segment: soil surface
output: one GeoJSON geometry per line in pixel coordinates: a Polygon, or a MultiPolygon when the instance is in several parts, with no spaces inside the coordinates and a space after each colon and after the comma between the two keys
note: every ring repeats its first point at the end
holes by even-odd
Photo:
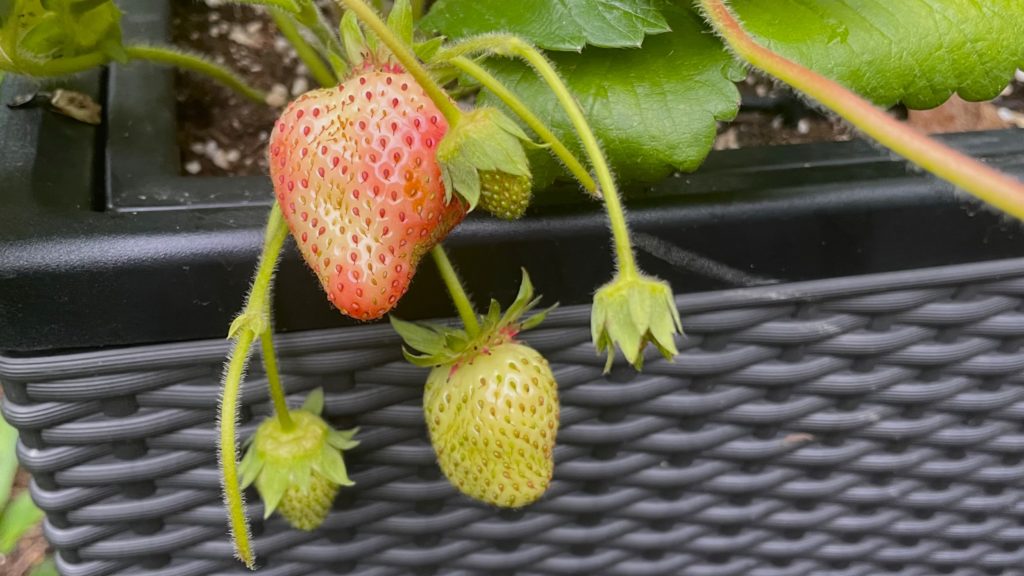
{"type": "MultiPolygon", "coordinates": [[[[266,105],[253,102],[201,75],[178,72],[176,80],[179,146],[182,152],[182,168],[185,173],[201,175],[249,175],[265,173],[267,169],[264,148],[279,111],[266,105]]],[[[253,86],[286,101],[314,86],[294,50],[279,34],[271,19],[263,12],[252,7],[229,4],[212,6],[198,1],[173,2],[172,41],[180,47],[207,55],[237,72],[253,86]]]]}
{"type": "MultiPolygon", "coordinates": [[[[274,25],[261,9],[209,0],[174,3],[174,41],[181,47],[207,54],[238,72],[253,85],[285,101],[315,86],[291,46],[279,36],[274,25]]],[[[212,81],[193,74],[179,73],[177,78],[179,134],[183,173],[198,175],[250,175],[266,173],[265,145],[278,110],[250,102],[212,81]]],[[[785,87],[780,87],[762,77],[753,75],[739,84],[744,104],[734,122],[721,124],[714,149],[851,140],[856,132],[834,116],[826,116],[809,107],[785,87]]],[[[899,107],[891,111],[894,116],[908,121],[924,131],[933,133],[1015,127],[1024,128],[1024,73],[1018,71],[1017,77],[1000,98],[990,103],[968,103],[956,98],[932,111],[907,111],[899,107]]]]}

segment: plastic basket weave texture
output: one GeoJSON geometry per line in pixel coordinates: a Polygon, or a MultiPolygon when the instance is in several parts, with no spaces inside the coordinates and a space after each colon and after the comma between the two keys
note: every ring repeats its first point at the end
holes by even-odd
{"type": "MultiPolygon", "coordinates": [[[[276,517],[264,522],[259,504],[252,506],[259,552],[265,575],[526,574],[847,575],[1024,575],[1024,259],[692,295],[679,299],[688,336],[675,364],[649,358],[642,375],[620,365],[605,377],[590,342],[588,309],[563,309],[526,339],[553,361],[563,405],[555,482],[542,502],[520,511],[498,511],[459,496],[438,472],[423,424],[420,402],[425,372],[402,362],[399,343],[389,328],[378,326],[278,336],[282,367],[293,402],[315,386],[328,391],[326,413],[338,426],[360,425],[362,445],[346,458],[357,487],[343,491],[325,525],[313,534],[290,530],[276,517]]],[[[202,341],[38,357],[0,357],[6,416],[21,432],[20,458],[33,475],[33,495],[48,514],[45,528],[64,576],[189,576],[248,573],[231,558],[219,493],[215,449],[215,409],[226,342],[202,341]]],[[[244,394],[243,435],[269,410],[260,374],[253,373],[244,394]]]]}

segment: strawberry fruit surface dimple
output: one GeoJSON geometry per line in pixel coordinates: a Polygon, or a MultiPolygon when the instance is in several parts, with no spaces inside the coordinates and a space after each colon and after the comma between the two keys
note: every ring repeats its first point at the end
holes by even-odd
{"type": "Polygon", "coordinates": [[[466,216],[467,205],[455,195],[446,204],[445,191],[435,150],[449,127],[443,115],[410,75],[392,66],[367,69],[350,77],[337,87],[315,90],[302,95],[287,108],[275,126],[269,144],[270,169],[276,197],[307,264],[316,273],[331,302],[345,314],[364,321],[379,318],[394,307],[407,290],[421,258],[466,216]]]}

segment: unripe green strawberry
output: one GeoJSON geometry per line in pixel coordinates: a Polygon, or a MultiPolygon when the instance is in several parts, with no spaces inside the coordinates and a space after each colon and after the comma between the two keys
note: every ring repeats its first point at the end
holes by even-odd
{"type": "Polygon", "coordinates": [[[278,505],[277,510],[293,527],[306,531],[310,531],[320,526],[327,517],[340,486],[319,473],[313,471],[307,486],[303,488],[294,485],[287,488],[278,505]]]}
{"type": "Polygon", "coordinates": [[[481,192],[479,207],[496,217],[507,220],[513,220],[521,218],[529,206],[532,196],[532,182],[529,176],[515,175],[497,171],[479,171],[481,192]]]}
{"type": "Polygon", "coordinates": [[[525,320],[519,319],[538,303],[525,270],[519,295],[503,315],[497,302],[493,301],[477,332],[471,335],[463,330],[442,326],[410,323],[391,317],[392,325],[415,352],[405,349],[406,358],[413,364],[432,367],[425,387],[424,410],[430,436],[441,470],[458,489],[469,496],[497,506],[517,508],[534,502],[547,490],[554,472],[553,454],[560,414],[556,382],[548,362],[540,353],[515,339],[518,334],[539,324],[547,311],[536,314],[525,320]]]}
{"type": "Polygon", "coordinates": [[[348,477],[341,451],[355,447],[359,443],[352,439],[357,430],[342,431],[334,430],[320,416],[323,404],[323,392],[317,389],[309,395],[302,409],[288,411],[292,426],[286,428],[277,417],[268,417],[259,427],[253,437],[240,466],[243,488],[254,484],[264,502],[266,518],[276,510],[295,528],[308,531],[316,528],[324,521],[341,486],[350,486],[354,484],[348,477]]]}
{"type": "Polygon", "coordinates": [[[547,361],[533,348],[510,341],[484,351],[456,366],[443,365],[432,370],[426,384],[424,408],[431,439],[442,471],[459,490],[471,497],[498,506],[518,508],[536,501],[548,488],[553,472],[553,452],[559,421],[559,405],[556,382],[547,361]]]}

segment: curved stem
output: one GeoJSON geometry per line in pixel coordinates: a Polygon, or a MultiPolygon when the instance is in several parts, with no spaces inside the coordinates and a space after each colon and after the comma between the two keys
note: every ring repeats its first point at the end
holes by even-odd
{"type": "Polygon", "coordinates": [[[335,0],[344,5],[350,10],[386,44],[392,53],[408,73],[412,75],[439,109],[447,120],[450,128],[458,122],[462,115],[460,110],[418,60],[412,50],[401,41],[387,26],[374,10],[362,0],[335,0]]]}
{"type": "Polygon", "coordinates": [[[545,142],[549,144],[553,153],[557,156],[588,192],[596,196],[596,184],[590,174],[575,156],[558,138],[539,117],[534,114],[526,105],[499,80],[483,67],[466,57],[459,56],[451,59],[449,63],[458,68],[478,82],[497,97],[545,142]]]}
{"type": "Polygon", "coordinates": [[[238,406],[238,394],[253,344],[257,336],[261,338],[263,356],[276,414],[282,426],[287,429],[293,425],[285,403],[270,335],[271,328],[269,295],[275,269],[288,229],[279,207],[275,202],[268,218],[263,247],[255,276],[243,310],[230,327],[228,337],[237,339],[236,345],[232,348],[224,378],[223,393],[220,405],[220,460],[223,488],[231,532],[238,557],[250,568],[254,568],[254,558],[250,540],[244,502],[238,479],[237,449],[235,430],[238,406]]]}
{"type": "Polygon", "coordinates": [[[225,376],[219,416],[220,429],[219,444],[219,453],[222,487],[229,520],[229,526],[237,556],[250,570],[255,568],[254,557],[246,514],[244,497],[241,490],[238,476],[236,426],[239,391],[254,334],[250,331],[246,331],[241,334],[232,350],[225,376]]]}
{"type": "Polygon", "coordinates": [[[334,85],[337,81],[335,73],[330,70],[313,47],[307,42],[293,22],[291,15],[275,10],[270,10],[271,14],[276,26],[283,36],[295,49],[298,55],[318,83],[325,87],[334,85]]]}
{"type": "Polygon", "coordinates": [[[707,18],[736,54],[754,66],[783,81],[829,108],[878,142],[926,170],[950,182],[981,200],[1020,219],[1024,219],[1024,187],[1023,183],[943,144],[894,119],[864,99],[837,83],[764,47],[749,35],[722,0],[701,0],[700,4],[707,18]]]}
{"type": "Polygon", "coordinates": [[[602,150],[578,103],[546,57],[532,45],[513,35],[495,34],[468,39],[438,53],[436,60],[449,60],[457,56],[478,52],[489,52],[504,56],[515,55],[526,61],[549,86],[570,120],[579,137],[592,165],[605,202],[615,244],[619,275],[629,277],[639,275],[634,257],[623,207],[609,166],[602,150]]]}
{"type": "Polygon", "coordinates": [[[437,244],[430,252],[439,270],[441,276],[449,292],[466,330],[467,334],[472,338],[478,334],[480,330],[477,315],[466,293],[459,277],[441,244],[437,244]]]}
{"type": "Polygon", "coordinates": [[[229,69],[198,56],[163,47],[134,45],[125,47],[125,51],[130,58],[167,64],[206,75],[224,84],[244,96],[256,102],[265,103],[265,94],[249,85],[229,69]]]}

